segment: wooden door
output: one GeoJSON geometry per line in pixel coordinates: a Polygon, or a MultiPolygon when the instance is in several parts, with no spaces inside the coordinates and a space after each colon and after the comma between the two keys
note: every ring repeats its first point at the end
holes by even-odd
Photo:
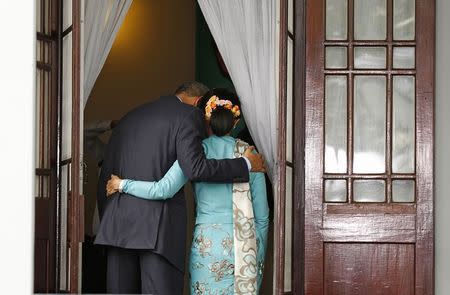
{"type": "Polygon", "coordinates": [[[80,134],[80,130],[82,114],[82,105],[80,101],[81,90],[80,85],[81,49],[81,0],[67,0],[61,2],[60,43],[61,50],[60,63],[60,107],[59,168],[59,185],[58,196],[59,202],[58,247],[58,291],[76,293],[80,291],[81,281],[81,243],[84,237],[84,203],[82,193],[82,161],[80,152],[82,141],[80,134]]]}
{"type": "Polygon", "coordinates": [[[36,293],[55,292],[56,259],[57,189],[57,125],[58,103],[58,10],[57,1],[41,0],[36,2],[36,103],[36,115],[35,177],[35,231],[34,266],[34,289],[36,293]]]}
{"type": "Polygon", "coordinates": [[[298,206],[295,213],[304,224],[304,266],[299,260],[293,264],[297,274],[304,273],[304,277],[297,277],[295,282],[298,293],[313,294],[434,294],[433,171],[433,129],[435,4],[433,0],[306,0],[306,85],[304,110],[305,114],[305,186],[303,199],[295,201],[305,206],[298,206]]]}
{"type": "Polygon", "coordinates": [[[35,238],[34,289],[36,293],[78,292],[80,283],[80,246],[83,236],[83,199],[81,195],[81,184],[80,125],[82,112],[80,106],[80,17],[81,13],[80,0],[67,1],[47,0],[39,0],[36,6],[37,33],[36,112],[36,159],[35,238]]]}

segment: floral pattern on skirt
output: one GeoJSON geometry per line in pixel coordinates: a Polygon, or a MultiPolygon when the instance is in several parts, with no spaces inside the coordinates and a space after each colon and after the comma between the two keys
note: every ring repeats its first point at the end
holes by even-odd
{"type": "Polygon", "coordinates": [[[202,295],[224,295],[233,294],[234,290],[234,262],[233,239],[233,224],[199,224],[195,226],[193,241],[191,246],[189,274],[190,276],[191,294],[202,295]]]}
{"type": "MultiPolygon", "coordinates": [[[[234,294],[234,284],[235,280],[234,273],[234,262],[233,231],[233,224],[198,224],[195,226],[193,240],[191,248],[189,266],[189,272],[191,291],[191,295],[227,295],[234,294]]],[[[257,264],[257,270],[258,280],[261,280],[264,269],[264,258],[259,257],[257,264]]],[[[258,247],[261,241],[256,239],[258,247]]]]}
{"type": "MultiPolygon", "coordinates": [[[[189,265],[189,275],[192,295],[227,295],[234,294],[234,284],[235,280],[234,275],[233,225],[233,224],[198,224],[195,226],[193,239],[191,249],[189,265]]],[[[258,280],[261,280],[264,270],[264,257],[258,257],[257,268],[258,280]]],[[[256,241],[258,246],[261,241],[258,238],[256,241]]]]}

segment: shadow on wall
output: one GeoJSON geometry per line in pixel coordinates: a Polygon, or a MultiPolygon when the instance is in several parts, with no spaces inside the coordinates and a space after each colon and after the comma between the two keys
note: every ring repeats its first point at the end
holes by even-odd
{"type": "Polygon", "coordinates": [[[134,0],[122,25],[108,57],[93,89],[85,109],[85,121],[119,118],[136,106],[165,94],[172,93],[178,85],[185,81],[193,80],[195,76],[195,0],[182,1],[172,0],[158,1],[134,0]]]}

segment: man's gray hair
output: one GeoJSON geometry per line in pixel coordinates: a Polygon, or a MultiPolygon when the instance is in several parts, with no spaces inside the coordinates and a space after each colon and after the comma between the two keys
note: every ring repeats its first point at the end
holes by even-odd
{"type": "Polygon", "coordinates": [[[185,94],[190,97],[200,97],[202,96],[209,91],[209,88],[203,84],[199,82],[195,81],[190,81],[182,84],[177,88],[174,94],[176,95],[184,93],[185,94]]]}

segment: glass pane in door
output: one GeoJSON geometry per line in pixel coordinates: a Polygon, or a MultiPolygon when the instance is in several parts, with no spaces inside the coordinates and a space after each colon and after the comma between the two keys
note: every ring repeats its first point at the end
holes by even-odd
{"type": "Polygon", "coordinates": [[[294,113],[293,106],[293,47],[293,40],[290,38],[288,38],[287,59],[287,91],[286,95],[287,97],[286,110],[287,108],[286,115],[286,160],[289,162],[293,162],[293,111],[294,113]]]}
{"type": "Polygon", "coordinates": [[[289,165],[286,169],[286,183],[285,216],[285,263],[284,261],[285,269],[284,268],[285,276],[284,281],[285,287],[285,291],[289,291],[292,290],[291,281],[292,276],[292,225],[293,220],[292,216],[293,188],[293,169],[289,165]]]}
{"type": "Polygon", "coordinates": [[[69,195],[68,193],[70,189],[69,185],[70,177],[70,165],[65,165],[61,167],[61,189],[60,212],[60,249],[60,261],[59,270],[60,290],[67,290],[67,278],[68,268],[67,259],[68,251],[67,247],[68,235],[68,211],[69,195]]]}
{"type": "Polygon", "coordinates": [[[393,202],[414,202],[415,198],[415,184],[414,180],[394,180],[392,183],[392,198],[393,202]]]}
{"type": "Polygon", "coordinates": [[[387,35],[386,36],[387,20],[387,5],[386,0],[354,0],[354,36],[355,40],[385,40],[387,35]]]}
{"type": "Polygon", "coordinates": [[[294,0],[288,0],[288,30],[289,32],[294,33],[294,0]]]}
{"type": "Polygon", "coordinates": [[[348,5],[347,0],[326,0],[326,40],[347,40],[347,21],[348,17],[347,13],[348,5]]]}
{"type": "Polygon", "coordinates": [[[394,40],[415,40],[415,0],[393,0],[393,36],[394,40]]]}
{"type": "Polygon", "coordinates": [[[386,76],[380,76],[360,75],[355,77],[354,84],[354,120],[353,125],[354,131],[354,140],[353,145],[354,147],[353,172],[358,173],[385,173],[386,136],[386,76]]]}
{"type": "Polygon", "coordinates": [[[357,69],[386,69],[386,47],[361,47],[359,46],[354,48],[354,67],[357,69]]]}
{"type": "Polygon", "coordinates": [[[72,153],[71,149],[72,137],[72,92],[72,33],[69,33],[63,40],[63,75],[62,73],[63,83],[62,96],[63,100],[62,107],[62,131],[61,158],[64,160],[70,158],[72,153]]]}
{"type": "Polygon", "coordinates": [[[328,69],[343,69],[347,68],[347,47],[337,46],[328,46],[325,50],[325,67],[328,69]]]}
{"type": "Polygon", "coordinates": [[[347,76],[342,75],[336,76],[328,75],[325,80],[325,172],[330,173],[343,173],[347,172],[347,76]]]}
{"type": "Polygon", "coordinates": [[[415,68],[415,47],[394,47],[393,50],[393,67],[396,69],[411,69],[415,68]]]}
{"type": "Polygon", "coordinates": [[[384,202],[386,198],[385,193],[386,189],[384,180],[355,180],[353,183],[353,201],[358,202],[384,202]]]}
{"type": "Polygon", "coordinates": [[[393,118],[392,131],[393,135],[392,140],[392,169],[394,173],[414,173],[415,167],[415,80],[414,76],[393,76],[393,118]]]}
{"type": "Polygon", "coordinates": [[[62,1],[63,9],[63,30],[65,30],[71,26],[72,24],[72,0],[64,0],[62,1]]]}
{"type": "Polygon", "coordinates": [[[325,202],[346,202],[347,198],[347,182],[344,178],[344,180],[340,179],[335,180],[331,179],[327,179],[329,180],[325,180],[324,195],[325,202]]]}

